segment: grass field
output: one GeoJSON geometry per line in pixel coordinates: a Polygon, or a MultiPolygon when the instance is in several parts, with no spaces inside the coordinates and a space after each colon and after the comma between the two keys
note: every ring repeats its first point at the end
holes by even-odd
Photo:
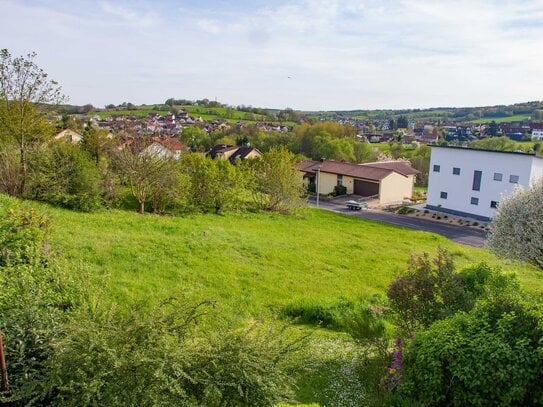
{"type": "Polygon", "coordinates": [[[481,124],[490,123],[493,121],[497,123],[504,123],[513,122],[524,121],[528,120],[530,116],[526,114],[519,114],[521,115],[516,115],[504,117],[488,118],[483,118],[475,120],[469,121],[472,123],[481,124]]]}
{"type": "MultiPolygon", "coordinates": [[[[460,267],[483,261],[518,275],[523,285],[531,291],[543,292],[543,276],[535,268],[501,261],[485,250],[455,244],[440,236],[424,232],[414,231],[309,208],[297,217],[262,213],[232,213],[224,215],[190,215],[182,217],[161,217],[116,210],[86,214],[32,203],[39,211],[47,213],[52,219],[51,246],[74,272],[81,271],[91,275],[89,285],[107,290],[109,298],[124,308],[142,300],[150,306],[170,296],[182,295],[191,300],[214,299],[218,304],[218,310],[225,318],[234,320],[269,319],[279,316],[285,307],[316,305],[332,306],[341,302],[358,300],[376,294],[382,294],[393,277],[404,269],[411,253],[436,252],[439,245],[448,248],[460,267]]],[[[298,399],[307,403],[316,402],[326,405],[339,405],[339,400],[356,401],[361,394],[356,371],[357,349],[345,334],[311,326],[301,328],[313,332],[311,344],[299,370],[300,377],[298,399]]],[[[0,195],[0,214],[19,203],[0,195]]]]}

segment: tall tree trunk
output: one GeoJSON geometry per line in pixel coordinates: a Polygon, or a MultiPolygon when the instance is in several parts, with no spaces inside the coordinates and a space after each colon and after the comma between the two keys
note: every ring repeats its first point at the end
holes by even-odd
{"type": "Polygon", "coordinates": [[[143,215],[145,211],[145,201],[143,200],[139,202],[140,206],[139,213],[143,215]]]}
{"type": "Polygon", "coordinates": [[[24,146],[21,146],[20,151],[21,176],[19,187],[18,196],[22,197],[25,191],[26,186],[28,169],[27,168],[27,161],[26,152],[24,146]]]}

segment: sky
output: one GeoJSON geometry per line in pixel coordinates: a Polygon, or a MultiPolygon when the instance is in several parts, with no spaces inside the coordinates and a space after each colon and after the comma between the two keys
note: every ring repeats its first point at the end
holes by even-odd
{"type": "Polygon", "coordinates": [[[36,51],[36,63],[60,83],[71,104],[92,104],[97,107],[125,102],[156,104],[172,97],[179,99],[211,99],[232,105],[309,110],[451,107],[507,104],[543,99],[543,0],[293,0],[287,1],[231,0],[110,0],[96,1],[74,0],[0,0],[0,48],[7,48],[14,57],[36,51]]]}

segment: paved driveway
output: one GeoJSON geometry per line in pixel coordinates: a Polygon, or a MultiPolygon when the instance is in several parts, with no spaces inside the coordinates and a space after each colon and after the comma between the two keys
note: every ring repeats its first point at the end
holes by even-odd
{"type": "MultiPolygon", "coordinates": [[[[483,247],[486,240],[486,231],[468,227],[456,226],[424,219],[415,218],[377,210],[368,210],[354,211],[348,210],[345,206],[321,200],[319,205],[320,209],[323,209],[352,216],[395,225],[417,230],[432,232],[446,237],[449,239],[458,243],[475,247],[483,247]]],[[[316,201],[310,200],[310,206],[316,207],[316,201]]]]}

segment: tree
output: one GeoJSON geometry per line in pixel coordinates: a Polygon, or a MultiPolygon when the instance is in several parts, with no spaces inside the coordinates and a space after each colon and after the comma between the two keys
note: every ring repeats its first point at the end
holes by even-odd
{"type": "Polygon", "coordinates": [[[543,183],[543,179],[528,188],[518,188],[509,196],[505,198],[499,203],[496,214],[491,224],[491,228],[488,239],[488,245],[493,252],[502,257],[525,261],[543,269],[543,183]]]}
{"type": "Polygon", "coordinates": [[[253,196],[256,202],[262,209],[279,212],[289,212],[303,205],[302,197],[304,190],[303,184],[298,170],[294,166],[295,161],[293,154],[283,147],[273,149],[266,153],[260,158],[254,160],[255,183],[253,191],[253,196]]]}
{"type": "Polygon", "coordinates": [[[215,159],[208,158],[197,154],[185,154],[180,161],[184,171],[189,175],[191,180],[191,187],[190,200],[193,207],[203,212],[208,212],[212,211],[217,214],[227,209],[232,209],[237,207],[243,202],[242,195],[247,184],[247,177],[243,166],[233,165],[227,160],[215,159]]]}
{"type": "Polygon", "coordinates": [[[132,194],[139,204],[139,214],[145,214],[145,204],[154,196],[156,197],[157,191],[160,190],[160,185],[164,176],[168,176],[168,169],[170,165],[170,160],[159,156],[142,151],[137,148],[133,148],[125,147],[119,154],[117,158],[117,163],[123,176],[129,185],[132,194]]]}
{"type": "Polygon", "coordinates": [[[207,132],[195,126],[189,126],[184,128],[179,139],[189,147],[191,151],[206,151],[212,147],[212,140],[207,132]]]}
{"type": "Polygon", "coordinates": [[[20,168],[21,174],[17,194],[21,195],[25,192],[28,175],[28,152],[33,145],[51,133],[51,129],[40,107],[46,104],[57,104],[65,99],[57,82],[50,80],[47,73],[37,66],[33,60],[36,55],[35,53],[13,58],[7,49],[1,49],[0,57],[0,138],[3,142],[17,145],[19,152],[20,168]]]}

